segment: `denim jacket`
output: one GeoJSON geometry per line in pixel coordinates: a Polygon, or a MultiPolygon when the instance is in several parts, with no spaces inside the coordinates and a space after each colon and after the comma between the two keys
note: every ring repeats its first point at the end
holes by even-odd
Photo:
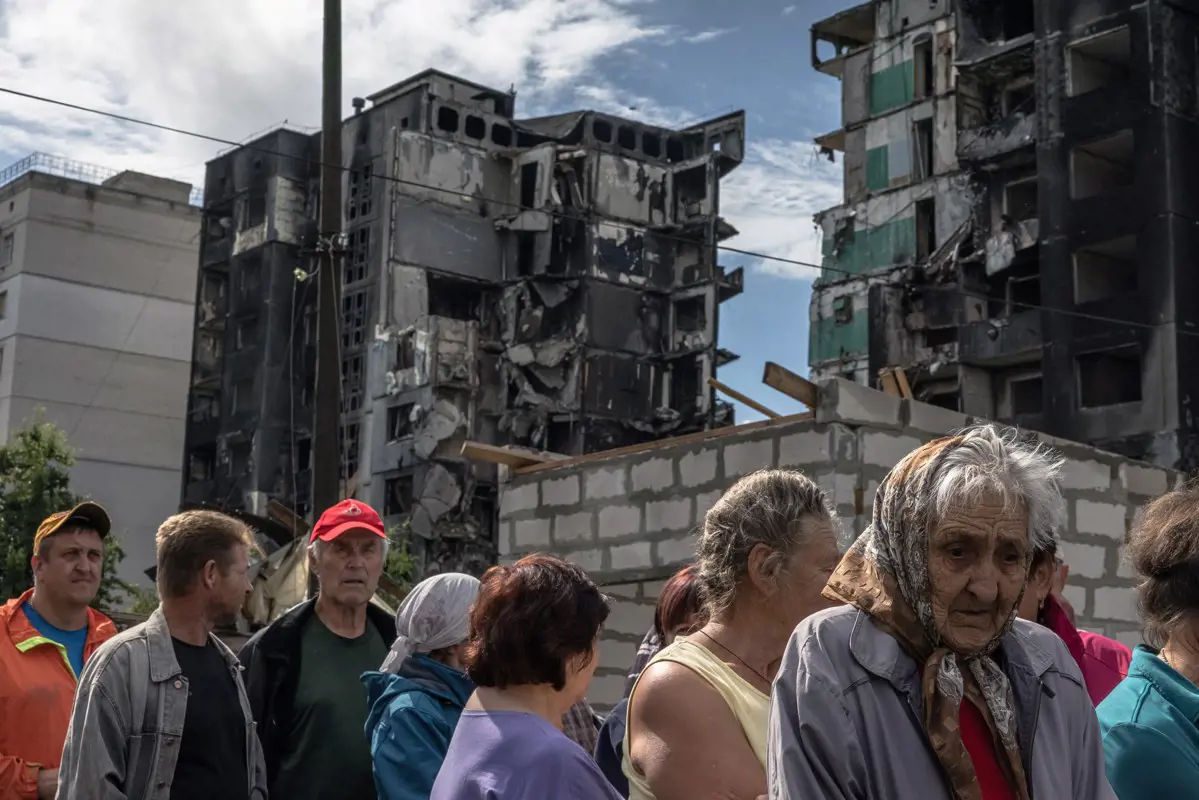
{"type": "MultiPolygon", "coordinates": [[[[88,662],[81,675],[60,769],[58,800],[169,800],[185,720],[188,686],[177,661],[167,623],[160,606],[145,622],[119,634],[104,644],[88,662]]],[[[261,748],[241,677],[241,666],[232,651],[212,635],[212,641],[225,658],[236,683],[246,724],[247,780],[252,800],[267,800],[266,781],[261,748]]]]}

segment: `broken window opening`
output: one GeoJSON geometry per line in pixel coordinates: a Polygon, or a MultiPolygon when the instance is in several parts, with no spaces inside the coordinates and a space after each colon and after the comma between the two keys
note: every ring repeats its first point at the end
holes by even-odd
{"type": "Polygon", "coordinates": [[[218,362],[223,356],[223,340],[213,333],[206,331],[200,331],[197,337],[196,352],[196,360],[199,365],[208,368],[215,368],[218,362]]]}
{"type": "Polygon", "coordinates": [[[1035,88],[1032,82],[1007,87],[1003,91],[1000,98],[1001,114],[1006,117],[1019,113],[1026,113],[1035,109],[1035,88]]]}
{"type": "Polygon", "coordinates": [[[686,152],[684,142],[680,137],[674,136],[668,136],[666,143],[666,155],[669,162],[676,163],[685,160],[686,156],[686,152]]]}
{"type": "Polygon", "coordinates": [[[557,420],[548,422],[545,431],[545,442],[542,446],[549,452],[568,454],[576,452],[577,433],[581,427],[572,420],[557,420]]]}
{"type": "Polygon", "coordinates": [[[914,100],[921,100],[935,96],[934,84],[935,74],[933,56],[933,43],[930,36],[915,43],[913,51],[914,85],[914,100]]]}
{"type": "Polygon", "coordinates": [[[390,441],[395,441],[412,435],[414,431],[414,425],[412,417],[415,406],[413,402],[387,408],[387,430],[390,441]]]}
{"type": "Polygon", "coordinates": [[[635,131],[632,127],[625,125],[620,125],[617,129],[617,144],[622,148],[628,150],[637,150],[637,139],[635,131]]]}
{"type": "Polygon", "coordinates": [[[303,438],[296,440],[295,445],[296,452],[295,461],[295,468],[299,471],[307,471],[310,467],[312,443],[310,438],[303,438]]]}
{"type": "Polygon", "coordinates": [[[1074,300],[1076,304],[1081,304],[1114,298],[1136,293],[1138,289],[1137,251],[1136,236],[1129,235],[1083,248],[1074,253],[1073,266],[1074,300]]]}
{"type": "Polygon", "coordinates": [[[1038,309],[1041,305],[1041,286],[1039,274],[1034,276],[1024,277],[1012,277],[1007,281],[1006,296],[1008,308],[1007,314],[1019,313],[1024,311],[1038,309]]]}
{"type": "Polygon", "coordinates": [[[693,216],[701,213],[703,203],[708,197],[708,175],[706,165],[701,164],[694,167],[679,170],[674,173],[673,179],[677,213],[682,218],[693,216]]]}
{"type": "Polygon", "coordinates": [[[439,130],[449,133],[457,133],[459,122],[459,116],[457,110],[444,106],[439,106],[437,111],[436,118],[437,126],[439,130]]]}
{"type": "Polygon", "coordinates": [[[512,143],[512,129],[505,125],[494,123],[491,127],[491,141],[495,144],[502,147],[509,147],[512,143]]]}
{"type": "Polygon", "coordinates": [[[941,347],[957,343],[958,339],[958,331],[957,327],[948,327],[944,328],[926,329],[924,332],[925,346],[929,348],[941,347]]]}
{"type": "Polygon", "coordinates": [[[200,303],[200,320],[201,324],[222,318],[227,314],[227,277],[220,273],[205,271],[202,280],[200,303]]]}
{"type": "Polygon", "coordinates": [[[239,351],[255,345],[257,341],[258,326],[256,317],[238,320],[235,329],[235,341],[234,350],[239,351]]]}
{"type": "Polygon", "coordinates": [[[188,462],[188,479],[191,483],[212,481],[215,476],[215,450],[213,446],[197,447],[189,453],[188,462]]]}
{"type": "Polygon", "coordinates": [[[1043,410],[1043,380],[1041,374],[1011,380],[1008,387],[1009,391],[1009,402],[1012,416],[1028,414],[1040,414],[1043,410]]]}
{"type": "Polygon", "coordinates": [[[395,359],[393,371],[398,371],[416,368],[416,358],[415,337],[410,333],[401,337],[397,343],[395,359]]]}
{"type": "Polygon", "coordinates": [[[917,173],[915,177],[916,181],[924,181],[934,176],[934,150],[935,144],[933,119],[929,118],[915,121],[914,125],[916,153],[915,157],[917,173]]]}
{"type": "Polygon", "coordinates": [[[834,299],[833,306],[834,324],[839,325],[849,324],[853,319],[854,312],[853,297],[850,295],[845,295],[834,299]]]}
{"type": "Polygon", "coordinates": [[[252,458],[252,446],[250,442],[236,442],[229,445],[228,477],[237,478],[248,475],[250,471],[252,458]]]}
{"type": "Polygon", "coordinates": [[[195,391],[192,396],[192,402],[191,419],[197,423],[219,418],[220,414],[219,403],[219,396],[216,392],[202,391],[195,391]]]}
{"type": "Polygon", "coordinates": [[[1035,28],[1035,5],[1034,0],[1017,0],[998,5],[1002,9],[1003,17],[1002,29],[1004,41],[1009,41],[1034,32],[1035,28]]]}
{"type": "Polygon", "coordinates": [[[341,409],[343,413],[359,411],[362,406],[362,400],[364,384],[364,360],[362,355],[356,354],[343,358],[341,366],[342,380],[342,390],[341,409]]]}
{"type": "Polygon", "coordinates": [[[677,332],[697,332],[706,330],[707,325],[706,312],[706,298],[703,294],[678,300],[674,302],[675,328],[677,332]]]}
{"type": "Polygon", "coordinates": [[[409,474],[385,479],[384,516],[404,515],[412,513],[415,500],[415,480],[413,475],[409,474]]]}
{"type": "Polygon", "coordinates": [[[342,347],[347,350],[364,345],[365,339],[367,312],[367,294],[365,288],[351,292],[346,292],[342,299],[342,347]]]}
{"type": "Polygon", "coordinates": [[[1143,401],[1141,356],[1139,346],[1134,344],[1103,351],[1081,354],[1075,358],[1080,408],[1096,408],[1143,401]]]}
{"type": "Polygon", "coordinates": [[[613,135],[613,127],[607,120],[597,119],[593,121],[592,132],[596,140],[602,143],[611,143],[613,135]]]}
{"type": "Polygon", "coordinates": [[[658,134],[646,131],[642,135],[642,149],[646,156],[657,158],[661,157],[662,149],[662,143],[661,138],[658,134]]]}
{"type": "Polygon", "coordinates": [[[1068,92],[1070,96],[1077,96],[1130,79],[1132,72],[1131,31],[1127,25],[1119,28],[1067,45],[1066,58],[1068,92]]]}
{"type": "Polygon", "coordinates": [[[464,130],[465,135],[470,138],[481,141],[486,137],[487,129],[486,123],[482,118],[468,114],[465,121],[464,130]]]}
{"type": "Polygon", "coordinates": [[[1038,179],[1034,177],[1013,181],[1004,186],[1003,195],[1003,201],[1004,213],[1013,220],[1019,222],[1039,218],[1038,189],[1038,179]]]}
{"type": "Polygon", "coordinates": [[[1072,199],[1078,200],[1131,188],[1135,181],[1135,137],[1132,129],[1126,129],[1109,136],[1074,146],[1070,151],[1070,182],[1072,199]]]}
{"type": "Polygon", "coordinates": [[[400,126],[401,130],[405,130],[409,129],[410,122],[409,121],[409,117],[406,116],[401,118],[400,122],[400,126]]]}
{"type": "Polygon", "coordinates": [[[359,455],[359,426],[356,422],[339,427],[339,448],[343,469],[343,476],[346,480],[350,480],[357,474],[359,455]]]}
{"type": "Polygon", "coordinates": [[[237,263],[237,270],[239,278],[239,285],[242,297],[247,298],[257,295],[261,289],[262,281],[262,262],[261,253],[251,253],[239,259],[237,263]]]}
{"type": "Polygon", "coordinates": [[[343,270],[343,287],[364,281],[368,275],[371,227],[363,227],[349,233],[350,253],[343,270]]]}
{"type": "Polygon", "coordinates": [[[373,165],[370,161],[358,167],[351,169],[349,179],[348,216],[351,221],[369,215],[372,210],[372,183],[373,165]]]}
{"type": "Polygon", "coordinates": [[[531,276],[535,273],[536,250],[536,235],[531,232],[518,232],[517,237],[517,275],[524,277],[531,276]]]}
{"type": "Polygon", "coordinates": [[[521,165],[520,178],[520,204],[522,210],[536,208],[536,203],[540,164],[536,162],[529,162],[521,165]]]}
{"type": "Polygon", "coordinates": [[[234,414],[239,414],[251,412],[256,408],[254,385],[253,377],[234,380],[232,387],[232,410],[234,414]]]}
{"type": "Polygon", "coordinates": [[[916,261],[921,262],[925,261],[930,257],[937,247],[936,234],[936,213],[935,198],[929,197],[916,202],[915,209],[916,239],[916,261]]]}
{"type": "Polygon", "coordinates": [[[440,274],[427,272],[428,313],[433,316],[465,321],[478,321],[482,315],[485,286],[477,282],[440,274]]]}
{"type": "Polygon", "coordinates": [[[676,362],[670,371],[670,392],[671,408],[685,415],[694,412],[698,407],[700,400],[701,390],[704,380],[704,371],[702,361],[698,359],[689,363],[685,361],[676,362]]]}
{"type": "Polygon", "coordinates": [[[224,210],[215,210],[205,215],[205,223],[204,227],[206,239],[210,242],[220,242],[229,236],[229,227],[231,223],[231,215],[224,210]]]}
{"type": "Polygon", "coordinates": [[[245,209],[240,230],[244,231],[266,223],[267,207],[266,186],[256,189],[252,189],[245,200],[245,209]]]}

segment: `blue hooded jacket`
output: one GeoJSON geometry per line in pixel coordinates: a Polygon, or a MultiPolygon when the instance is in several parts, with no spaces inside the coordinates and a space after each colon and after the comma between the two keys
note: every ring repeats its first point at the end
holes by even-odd
{"type": "Polygon", "coordinates": [[[367,689],[368,711],[365,733],[371,748],[374,778],[379,800],[428,800],[464,706],[474,690],[474,684],[465,674],[421,654],[413,654],[406,658],[395,675],[373,671],[362,674],[362,680],[367,689]]]}

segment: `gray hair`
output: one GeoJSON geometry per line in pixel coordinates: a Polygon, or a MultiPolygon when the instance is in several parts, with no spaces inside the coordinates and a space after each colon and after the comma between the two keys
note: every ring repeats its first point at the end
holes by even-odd
{"type": "Polygon", "coordinates": [[[706,609],[712,617],[725,613],[735,602],[739,586],[747,575],[750,553],[756,545],[762,544],[774,550],[767,564],[771,573],[777,575],[797,548],[805,544],[800,522],[811,516],[837,525],[835,511],[822,489],[799,471],[774,469],[754,472],[733,484],[707,513],[697,545],[697,562],[700,587],[706,609]]]}
{"type": "Polygon", "coordinates": [[[1059,475],[1065,460],[1043,443],[1022,437],[1015,428],[998,426],[987,423],[960,430],[955,446],[943,458],[931,482],[930,491],[932,506],[931,527],[935,525],[954,509],[978,502],[985,496],[999,496],[1007,509],[1022,507],[1028,513],[1029,541],[1033,553],[1053,548],[1055,533],[1064,523],[1065,507],[1059,475]]]}

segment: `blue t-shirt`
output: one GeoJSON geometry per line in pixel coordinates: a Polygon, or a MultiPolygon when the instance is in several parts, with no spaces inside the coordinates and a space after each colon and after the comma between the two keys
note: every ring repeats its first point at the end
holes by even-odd
{"type": "Polygon", "coordinates": [[[84,649],[88,632],[87,625],[80,629],[73,631],[66,631],[53,626],[40,616],[30,603],[26,602],[22,605],[22,610],[33,627],[43,636],[61,645],[65,648],[68,660],[77,678],[82,673],[84,657],[84,649]]]}
{"type": "Polygon", "coordinates": [[[493,712],[466,710],[462,714],[430,796],[431,800],[622,800],[589,755],[543,718],[528,713],[505,711],[493,712]]]}

